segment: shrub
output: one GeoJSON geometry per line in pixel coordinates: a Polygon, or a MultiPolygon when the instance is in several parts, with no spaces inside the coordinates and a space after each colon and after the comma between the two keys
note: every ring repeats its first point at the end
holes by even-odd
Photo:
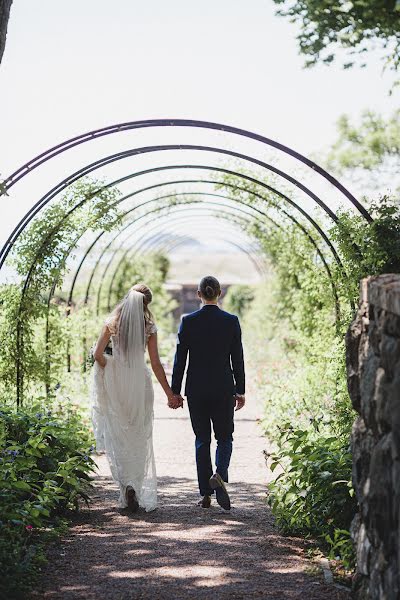
{"type": "Polygon", "coordinates": [[[228,311],[233,313],[240,317],[243,317],[245,313],[253,302],[255,295],[253,287],[246,285],[241,285],[237,284],[229,287],[229,288],[224,298],[224,307],[228,311]]]}
{"type": "Polygon", "coordinates": [[[27,409],[17,411],[5,406],[0,413],[0,514],[1,521],[0,562],[2,574],[0,586],[0,596],[10,598],[23,597],[44,558],[43,544],[62,522],[62,517],[69,510],[77,510],[80,497],[88,501],[87,491],[90,486],[90,474],[95,467],[90,455],[92,439],[81,411],[76,406],[53,403],[52,405],[37,402],[27,409]]]}
{"type": "Polygon", "coordinates": [[[269,484],[269,502],[278,524],[284,531],[313,536],[350,566],[354,564],[354,557],[348,531],[349,525],[357,509],[357,505],[350,478],[352,460],[348,436],[332,436],[322,420],[313,420],[311,429],[294,429],[289,423],[282,429],[277,451],[270,456],[272,462],[270,467],[273,472],[278,466],[282,469],[274,481],[269,484]]]}

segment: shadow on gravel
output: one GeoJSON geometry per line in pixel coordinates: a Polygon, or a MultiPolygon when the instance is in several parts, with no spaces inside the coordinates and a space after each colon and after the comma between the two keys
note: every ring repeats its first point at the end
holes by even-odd
{"type": "Polygon", "coordinates": [[[44,573],[42,588],[34,597],[46,598],[92,600],[132,600],[242,599],[264,598],[274,600],[296,599],[321,600],[340,600],[347,597],[343,592],[324,585],[320,580],[312,579],[301,571],[302,544],[296,539],[282,536],[275,528],[269,511],[263,502],[265,491],[262,486],[240,482],[230,486],[233,504],[233,511],[225,512],[215,502],[210,509],[202,509],[196,506],[198,498],[195,481],[183,478],[165,477],[159,479],[159,509],[151,513],[139,512],[132,515],[115,507],[116,489],[108,478],[98,478],[91,508],[83,510],[76,518],[71,534],[56,551],[44,573]]]}

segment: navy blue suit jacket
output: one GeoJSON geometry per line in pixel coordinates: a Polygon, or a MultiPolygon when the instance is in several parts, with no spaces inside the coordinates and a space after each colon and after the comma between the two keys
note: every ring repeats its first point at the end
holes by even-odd
{"type": "Polygon", "coordinates": [[[172,389],[175,394],[180,394],[188,353],[189,357],[185,390],[185,395],[189,397],[219,396],[233,394],[245,394],[245,375],[240,323],[237,317],[220,309],[217,305],[205,305],[199,310],[183,317],[179,330],[172,379],[172,389]]]}

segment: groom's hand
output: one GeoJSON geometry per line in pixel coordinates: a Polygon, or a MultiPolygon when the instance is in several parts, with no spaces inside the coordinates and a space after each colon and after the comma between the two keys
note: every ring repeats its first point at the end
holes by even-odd
{"type": "Polygon", "coordinates": [[[174,395],[169,397],[168,400],[168,407],[172,409],[176,409],[180,407],[183,407],[183,400],[182,396],[178,394],[174,394],[174,395]]]}
{"type": "Polygon", "coordinates": [[[241,409],[245,404],[245,395],[236,394],[235,397],[236,402],[236,406],[235,411],[237,411],[241,409]]]}

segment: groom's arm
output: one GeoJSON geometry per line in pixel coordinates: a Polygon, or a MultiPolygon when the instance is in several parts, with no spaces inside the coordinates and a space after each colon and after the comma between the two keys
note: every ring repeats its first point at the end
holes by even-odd
{"type": "Polygon", "coordinates": [[[181,387],[186,365],[188,351],[187,334],[185,326],[185,318],[182,318],[177,338],[177,344],[174,362],[171,387],[174,394],[181,394],[181,387]]]}
{"type": "Polygon", "coordinates": [[[234,335],[231,348],[231,360],[232,366],[236,387],[236,393],[240,395],[245,395],[245,376],[244,361],[241,329],[238,317],[235,320],[235,326],[234,335]]]}

